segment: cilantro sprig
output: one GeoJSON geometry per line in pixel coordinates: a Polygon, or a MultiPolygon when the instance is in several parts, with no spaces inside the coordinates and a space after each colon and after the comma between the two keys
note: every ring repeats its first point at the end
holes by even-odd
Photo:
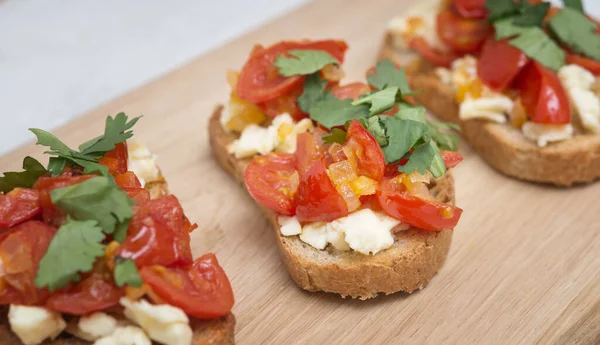
{"type": "Polygon", "coordinates": [[[297,75],[308,75],[319,71],[328,64],[338,64],[337,60],[327,52],[320,50],[292,50],[287,52],[295,58],[283,56],[278,56],[274,64],[275,66],[279,67],[279,74],[286,77],[297,75]]]}
{"type": "Polygon", "coordinates": [[[114,279],[117,286],[122,287],[125,285],[136,287],[140,287],[142,284],[142,280],[140,276],[134,261],[132,259],[128,259],[120,257],[116,257],[115,260],[114,279]]]}
{"type": "Polygon", "coordinates": [[[43,175],[47,172],[46,168],[34,158],[28,156],[24,158],[22,167],[25,170],[21,172],[5,172],[4,176],[0,177],[0,193],[7,193],[16,188],[31,188],[39,177],[43,175]]]}
{"type": "Polygon", "coordinates": [[[600,34],[596,33],[597,28],[596,24],[590,20],[582,13],[580,5],[571,3],[572,7],[566,7],[562,10],[549,21],[548,26],[551,31],[557,38],[561,42],[566,45],[575,52],[592,59],[600,60],[600,34]]]}

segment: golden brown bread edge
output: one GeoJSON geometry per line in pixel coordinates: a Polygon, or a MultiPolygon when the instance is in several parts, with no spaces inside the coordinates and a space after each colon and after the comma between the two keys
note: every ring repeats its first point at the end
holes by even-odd
{"type": "MultiPolygon", "coordinates": [[[[207,344],[214,345],[234,345],[234,330],[236,322],[234,315],[231,313],[227,315],[216,319],[204,320],[190,317],[190,325],[193,331],[192,345],[203,345],[207,344]]],[[[8,306],[0,306],[0,345],[17,345],[22,343],[18,337],[11,330],[8,319],[8,306]]],[[[89,345],[93,343],[63,332],[60,336],[53,340],[46,340],[41,345],[89,345]]],[[[161,175],[158,181],[149,182],[145,187],[149,192],[152,199],[169,195],[167,181],[161,175]]],[[[159,344],[154,341],[153,344],[159,344]]]]}
{"type": "MultiPolygon", "coordinates": [[[[292,279],[302,288],[309,291],[323,291],[363,299],[374,297],[379,293],[389,294],[400,291],[411,292],[425,287],[444,263],[451,243],[452,230],[435,232],[413,229],[401,232],[397,236],[394,246],[374,255],[364,255],[354,251],[342,252],[328,247],[326,251],[317,250],[300,240],[298,236],[285,237],[280,234],[277,216],[273,211],[261,207],[263,213],[270,222],[276,236],[276,241],[292,279]]],[[[218,105],[210,118],[209,129],[210,144],[214,155],[221,167],[245,187],[244,180],[244,171],[251,159],[238,160],[228,152],[227,147],[235,140],[236,136],[225,131],[219,121],[223,107],[218,105]]],[[[450,173],[432,183],[430,189],[432,194],[438,202],[454,204],[454,181],[450,173]]]]}
{"type": "MultiPolygon", "coordinates": [[[[422,104],[442,120],[459,124],[462,130],[462,134],[468,143],[494,168],[506,175],[528,181],[553,184],[559,186],[570,186],[574,184],[588,183],[600,178],[600,135],[594,134],[577,135],[572,139],[550,144],[542,149],[524,137],[520,131],[507,124],[499,124],[481,120],[460,121],[458,114],[458,105],[455,100],[454,92],[450,86],[442,83],[434,73],[434,67],[422,60],[418,65],[418,70],[407,70],[409,82],[412,88],[425,91],[414,96],[418,103],[422,104]]],[[[393,45],[393,36],[388,32],[378,59],[386,58],[396,63],[402,61],[393,45]]]]}

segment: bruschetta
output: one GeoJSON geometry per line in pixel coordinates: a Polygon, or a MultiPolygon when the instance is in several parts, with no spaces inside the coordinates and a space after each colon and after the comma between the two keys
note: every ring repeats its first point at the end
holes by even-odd
{"type": "Polygon", "coordinates": [[[129,120],[123,112],[114,117],[107,117],[104,134],[83,144],[76,150],[70,148],[51,133],[38,129],[31,129],[50,156],[47,168],[31,156],[24,159],[22,172],[6,172],[0,178],[0,343],[31,345],[43,344],[62,345],[144,345],[157,344],[174,345],[233,344],[235,319],[231,312],[234,300],[229,280],[213,253],[192,259],[189,233],[197,227],[188,220],[177,198],[168,192],[167,184],[147,147],[132,139],[132,127],[139,118],[129,120]]]}
{"type": "Polygon", "coordinates": [[[561,9],[541,1],[467,1],[463,0],[441,1],[434,0],[418,4],[404,14],[390,21],[380,58],[389,60],[408,69],[411,87],[426,91],[415,96],[416,100],[425,106],[441,119],[460,124],[465,139],[491,166],[504,174],[524,180],[564,186],[591,182],[600,177],[600,58],[600,24],[584,14],[580,0],[565,2],[565,8],[561,9]]]}
{"type": "Polygon", "coordinates": [[[363,299],[401,291],[412,292],[426,286],[445,261],[451,242],[452,232],[463,211],[455,205],[454,181],[447,168],[458,164],[463,158],[456,151],[456,139],[445,131],[453,126],[427,121],[424,107],[412,105],[404,72],[389,61],[380,63],[370,72],[367,82],[340,83],[344,74],[341,66],[347,46],[345,42],[336,40],[307,41],[281,41],[269,47],[256,46],[239,72],[229,71],[226,77],[232,89],[227,107],[217,106],[209,123],[210,145],[219,164],[247,189],[273,227],[283,259],[293,280],[302,288],[311,291],[323,291],[363,299]]]}

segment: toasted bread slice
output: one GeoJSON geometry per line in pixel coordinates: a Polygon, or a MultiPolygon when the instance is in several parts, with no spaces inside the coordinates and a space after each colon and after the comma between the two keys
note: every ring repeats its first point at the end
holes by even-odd
{"type": "MultiPolygon", "coordinates": [[[[415,99],[431,111],[442,120],[459,124],[466,140],[492,167],[509,176],[529,181],[554,184],[560,186],[570,186],[577,183],[588,183],[600,178],[600,134],[579,134],[571,139],[551,144],[542,148],[525,138],[521,131],[512,127],[508,124],[500,124],[479,120],[460,121],[458,111],[459,107],[455,100],[455,95],[452,87],[441,82],[434,72],[434,67],[425,61],[410,64],[413,69],[408,70],[409,83],[413,89],[421,89],[425,91],[415,95],[415,99]]],[[[405,60],[400,52],[393,47],[393,35],[388,33],[379,56],[380,59],[386,58],[398,64],[405,60]]]]}
{"type": "MultiPolygon", "coordinates": [[[[262,211],[270,222],[277,238],[277,243],[292,279],[302,288],[311,291],[325,291],[355,298],[366,299],[374,297],[379,293],[389,294],[400,291],[411,292],[426,286],[445,261],[451,242],[452,230],[437,232],[412,229],[398,233],[394,246],[374,255],[366,255],[353,251],[339,251],[329,247],[325,250],[318,250],[300,240],[298,236],[285,237],[281,235],[276,213],[261,206],[262,211]]],[[[209,129],[210,143],[214,154],[221,167],[244,186],[244,171],[251,159],[237,159],[227,151],[228,146],[236,139],[235,135],[225,131],[219,121],[223,107],[219,106],[215,110],[210,120],[209,129]]],[[[452,176],[448,173],[441,178],[431,183],[430,190],[436,201],[454,204],[454,182],[452,176]]]]}
{"type": "MultiPolygon", "coordinates": [[[[236,321],[234,315],[230,313],[229,315],[214,319],[208,320],[201,320],[196,318],[190,317],[190,325],[194,333],[192,341],[192,345],[202,345],[206,344],[215,345],[230,345],[234,344],[234,329],[236,321]]],[[[12,331],[8,319],[8,313],[9,307],[5,305],[0,307],[0,345],[15,345],[22,344],[19,338],[12,331]]],[[[93,343],[76,337],[64,331],[59,337],[53,340],[47,340],[41,345],[89,345],[93,343]]],[[[166,181],[160,173],[159,180],[148,182],[145,187],[150,193],[152,199],[168,195],[168,186],[166,181]]],[[[159,344],[154,341],[153,344],[159,344]]]]}

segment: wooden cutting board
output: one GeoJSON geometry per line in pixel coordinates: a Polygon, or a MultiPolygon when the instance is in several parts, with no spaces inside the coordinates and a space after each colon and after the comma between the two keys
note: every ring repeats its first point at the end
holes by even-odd
{"type": "MultiPolygon", "coordinates": [[[[135,127],[136,136],[147,143],[156,154],[173,193],[180,198],[189,217],[200,225],[192,237],[195,255],[214,250],[230,278],[236,295],[237,339],[238,344],[403,344],[429,343],[434,344],[534,344],[600,344],[600,183],[569,189],[561,189],[526,183],[504,177],[489,167],[464,143],[460,148],[466,160],[455,170],[457,202],[464,210],[445,266],[425,289],[411,295],[400,293],[366,301],[343,299],[334,294],[302,292],[290,279],[276,247],[273,233],[250,198],[212,159],[208,144],[207,122],[214,105],[229,98],[224,74],[228,68],[239,69],[255,42],[269,44],[282,39],[313,38],[344,38],[351,45],[345,66],[349,81],[362,78],[366,69],[374,63],[387,21],[407,8],[411,1],[386,0],[370,1],[319,0],[309,4],[205,55],[147,85],[93,111],[54,132],[68,143],[75,145],[100,133],[106,115],[124,111],[131,115],[146,115],[135,127]]],[[[24,155],[41,156],[41,149],[30,144],[0,158],[0,171],[19,168],[24,155]]]]}

